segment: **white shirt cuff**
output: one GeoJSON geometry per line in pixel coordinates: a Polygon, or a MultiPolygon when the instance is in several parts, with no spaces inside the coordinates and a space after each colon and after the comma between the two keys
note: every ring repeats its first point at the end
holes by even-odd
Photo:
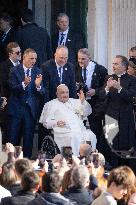
{"type": "Polygon", "coordinates": [[[41,89],[41,85],[40,87],[36,87],[37,91],[40,91],[41,89]]]}
{"type": "Polygon", "coordinates": [[[22,86],[25,91],[26,86],[24,82],[22,82],[22,86]]]}
{"type": "Polygon", "coordinates": [[[122,86],[118,91],[118,93],[120,93],[122,89],[122,86]]]}
{"type": "Polygon", "coordinates": [[[110,91],[105,88],[106,95],[109,93],[109,92],[110,91]]]}

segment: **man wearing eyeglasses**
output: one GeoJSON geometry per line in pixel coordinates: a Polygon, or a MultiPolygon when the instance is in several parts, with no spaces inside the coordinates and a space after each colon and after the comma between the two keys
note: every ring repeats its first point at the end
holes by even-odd
{"type": "Polygon", "coordinates": [[[7,52],[8,59],[4,61],[1,63],[0,64],[0,82],[1,92],[2,96],[6,96],[8,99],[10,95],[10,91],[8,83],[9,78],[9,74],[11,70],[11,68],[13,68],[15,66],[20,64],[21,56],[21,50],[19,46],[16,42],[10,42],[7,46],[6,50],[7,52]]]}
{"type": "MultiPolygon", "coordinates": [[[[7,99],[8,100],[10,96],[11,91],[10,90],[8,80],[9,82],[9,75],[12,68],[17,65],[20,64],[21,56],[21,51],[19,45],[15,42],[11,42],[7,45],[6,49],[8,58],[4,61],[0,63],[0,92],[1,96],[5,96],[7,99]]],[[[1,110],[0,116],[0,120],[2,131],[3,143],[5,144],[8,140],[8,121],[7,110],[5,106],[5,109],[1,110]]]]}

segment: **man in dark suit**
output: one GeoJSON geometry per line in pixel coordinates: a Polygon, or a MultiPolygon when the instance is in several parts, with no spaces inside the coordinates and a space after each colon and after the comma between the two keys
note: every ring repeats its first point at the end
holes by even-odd
{"type": "MultiPolygon", "coordinates": [[[[11,42],[7,45],[6,52],[7,50],[8,59],[0,63],[0,93],[1,95],[6,97],[7,99],[8,100],[10,96],[9,77],[9,74],[12,68],[17,65],[20,64],[21,56],[21,51],[19,45],[15,42],[11,42]]],[[[4,145],[7,141],[8,143],[8,119],[7,110],[6,108],[1,111],[0,112],[0,120],[2,131],[2,139],[4,145]]]]}
{"type": "Polygon", "coordinates": [[[9,79],[9,74],[11,70],[11,68],[12,68],[17,65],[20,64],[21,56],[21,50],[19,46],[16,42],[11,42],[7,45],[6,49],[8,58],[4,61],[0,63],[0,86],[1,92],[0,90],[1,95],[6,96],[8,99],[10,95],[10,90],[8,81],[9,79]]]}
{"type": "MultiPolygon", "coordinates": [[[[136,146],[135,131],[134,119],[133,104],[133,96],[136,96],[136,78],[133,76],[127,74],[127,70],[129,63],[126,57],[125,57],[121,55],[117,55],[113,60],[113,69],[114,75],[111,76],[108,80],[105,88],[102,89],[99,93],[99,95],[101,99],[105,99],[107,103],[106,104],[105,110],[106,118],[111,120],[107,120],[105,121],[106,125],[110,128],[107,131],[107,135],[108,137],[112,137],[111,143],[112,147],[116,150],[128,150],[136,146]],[[117,124],[118,132],[114,132],[112,131],[112,127],[117,124]]],[[[106,157],[107,157],[110,163],[114,166],[118,166],[118,160],[116,160],[115,156],[112,155],[111,156],[109,152],[106,157]]],[[[123,163],[119,159],[119,163],[123,163]]],[[[116,127],[114,126],[114,131],[116,127]]],[[[133,164],[128,164],[131,165],[133,164]]]]}
{"type": "Polygon", "coordinates": [[[69,94],[71,98],[76,98],[76,91],[75,74],[74,67],[71,63],[67,62],[68,58],[68,48],[62,45],[56,49],[55,58],[56,59],[52,59],[46,62],[42,65],[43,75],[43,83],[46,88],[48,92],[48,95],[46,95],[45,100],[45,102],[56,98],[56,96],[57,86],[60,84],[65,84],[69,89],[69,94]]]}
{"type": "Polygon", "coordinates": [[[45,94],[44,93],[44,89],[42,83],[42,77],[40,69],[35,66],[37,56],[36,52],[32,49],[28,49],[24,52],[23,57],[23,64],[17,65],[19,66],[14,67],[10,75],[9,83],[11,90],[11,95],[9,99],[8,106],[8,112],[10,120],[10,128],[9,132],[10,138],[10,142],[14,145],[18,145],[20,130],[23,125],[23,148],[24,156],[30,158],[32,153],[33,138],[36,121],[39,113],[39,106],[40,96],[45,94]]]}
{"type": "MultiPolygon", "coordinates": [[[[56,94],[58,85],[63,84],[65,84],[69,89],[69,94],[71,98],[76,98],[76,90],[75,73],[73,64],[67,62],[68,58],[68,50],[66,46],[61,45],[56,49],[55,58],[56,59],[52,59],[46,62],[42,65],[43,80],[43,84],[47,93],[46,92],[44,104],[45,103],[57,97],[57,95],[56,94]]],[[[40,124],[39,131],[39,139],[38,144],[39,149],[40,149],[42,141],[43,141],[43,137],[48,134],[48,130],[46,129],[40,124]]]]}
{"type": "Polygon", "coordinates": [[[0,30],[2,31],[0,35],[0,62],[1,62],[7,59],[6,47],[9,42],[14,41],[15,36],[13,35],[15,35],[15,31],[12,26],[13,21],[11,17],[9,16],[10,15],[4,14],[0,16],[0,30]]]}
{"type": "Polygon", "coordinates": [[[97,149],[101,148],[100,147],[100,139],[102,135],[102,121],[103,117],[100,112],[97,108],[100,102],[99,101],[99,96],[98,98],[100,88],[104,85],[107,74],[107,70],[104,66],[100,65],[95,62],[92,61],[90,57],[90,54],[87,48],[83,48],[78,51],[78,65],[76,68],[76,80],[77,84],[81,85],[82,82],[82,86],[80,86],[84,91],[85,92],[87,101],[89,102],[92,107],[92,113],[88,118],[90,126],[90,129],[96,134],[97,138],[97,149]]]}
{"type": "Polygon", "coordinates": [[[77,57],[77,53],[79,49],[84,47],[83,39],[82,35],[73,31],[69,28],[69,17],[64,13],[60,13],[57,18],[57,20],[58,32],[52,36],[52,45],[53,53],[55,53],[56,48],[60,45],[64,45],[68,48],[69,52],[69,54],[68,61],[74,64],[76,63],[77,57]]]}
{"type": "Polygon", "coordinates": [[[33,14],[31,10],[30,9],[26,9],[23,13],[21,18],[22,26],[23,27],[19,28],[16,34],[16,40],[19,44],[23,53],[27,48],[32,48],[36,51],[37,55],[37,65],[39,66],[44,62],[52,57],[52,53],[51,46],[50,38],[48,34],[46,29],[38,26],[38,25],[33,22],[33,14]]]}

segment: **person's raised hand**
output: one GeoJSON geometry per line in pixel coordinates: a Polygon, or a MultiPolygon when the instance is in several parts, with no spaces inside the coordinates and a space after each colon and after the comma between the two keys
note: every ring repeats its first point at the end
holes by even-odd
{"type": "Polygon", "coordinates": [[[78,94],[76,95],[78,95],[80,100],[81,100],[81,102],[82,104],[85,100],[85,96],[83,90],[80,90],[78,94]]]}
{"type": "Polygon", "coordinates": [[[42,79],[42,75],[40,74],[36,76],[35,83],[35,84],[38,89],[41,85],[42,79]]]}

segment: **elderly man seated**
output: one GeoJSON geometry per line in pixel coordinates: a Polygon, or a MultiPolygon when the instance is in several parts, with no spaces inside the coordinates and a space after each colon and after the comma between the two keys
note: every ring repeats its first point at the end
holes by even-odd
{"type": "Polygon", "coordinates": [[[62,84],[57,87],[57,98],[46,103],[44,106],[40,119],[40,123],[41,123],[48,129],[52,129],[53,127],[54,133],[54,139],[60,150],[64,146],[71,146],[72,148],[73,154],[77,156],[79,155],[79,151],[80,145],[86,141],[91,141],[92,146],[92,150],[96,148],[96,137],[93,132],[90,131],[92,130],[87,130],[83,123],[83,119],[89,115],[90,115],[92,111],[91,107],[85,99],[83,91],[80,91],[79,95],[79,99],[77,99],[69,98],[69,92],[68,87],[64,84],[62,84]]]}

